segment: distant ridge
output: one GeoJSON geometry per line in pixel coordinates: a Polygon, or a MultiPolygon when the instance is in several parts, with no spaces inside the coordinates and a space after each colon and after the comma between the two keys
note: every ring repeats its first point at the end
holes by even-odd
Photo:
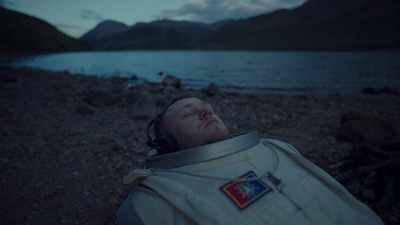
{"type": "Polygon", "coordinates": [[[51,25],[39,19],[20,13],[0,7],[0,26],[2,30],[0,34],[0,53],[13,53],[17,54],[32,53],[40,53],[57,52],[72,51],[89,50],[92,48],[87,44],[68,36],[61,32],[51,25]]]}
{"type": "Polygon", "coordinates": [[[0,25],[2,29],[0,36],[0,53],[42,53],[71,51],[92,50],[92,46],[100,50],[160,50],[164,49],[173,50],[177,49],[212,50],[353,50],[400,50],[400,0],[309,0],[299,7],[289,10],[285,9],[240,20],[230,20],[209,24],[186,21],[159,20],[148,23],[138,23],[132,26],[110,20],[102,22],[78,40],[68,36],[58,30],[53,26],[39,19],[0,7],[0,25]]]}
{"type": "MultiPolygon", "coordinates": [[[[84,39],[102,49],[113,50],[146,49],[197,49],[220,50],[400,50],[400,0],[310,0],[297,8],[289,10],[285,9],[237,21],[230,21],[212,24],[205,24],[186,21],[178,21],[164,20],[147,23],[138,23],[121,32],[105,35],[101,38],[84,39]]],[[[94,32],[98,27],[88,33],[94,32]]]]}
{"type": "Polygon", "coordinates": [[[100,47],[101,45],[101,39],[123,32],[129,29],[129,26],[119,22],[108,20],[107,20],[98,24],[96,27],[85,34],[80,38],[79,39],[81,40],[89,43],[96,47],[100,47]]]}
{"type": "Polygon", "coordinates": [[[394,0],[310,0],[298,8],[290,10],[279,10],[271,13],[253,17],[223,27],[202,40],[198,47],[204,49],[238,49],[261,50],[373,50],[400,49],[400,1],[394,0]]]}
{"type": "Polygon", "coordinates": [[[109,21],[103,22],[98,25],[87,33],[83,35],[80,39],[85,41],[100,49],[113,50],[144,49],[186,49],[192,47],[194,41],[210,33],[221,26],[234,22],[234,20],[223,21],[213,24],[208,24],[186,21],[160,20],[159,20],[148,23],[138,23],[130,27],[121,25],[120,23],[109,21]]]}

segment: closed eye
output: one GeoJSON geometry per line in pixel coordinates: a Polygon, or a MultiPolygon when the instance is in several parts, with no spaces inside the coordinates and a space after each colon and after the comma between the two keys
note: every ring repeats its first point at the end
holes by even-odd
{"type": "Polygon", "coordinates": [[[184,117],[188,117],[193,115],[195,113],[192,112],[190,113],[188,113],[183,116],[184,117]]]}

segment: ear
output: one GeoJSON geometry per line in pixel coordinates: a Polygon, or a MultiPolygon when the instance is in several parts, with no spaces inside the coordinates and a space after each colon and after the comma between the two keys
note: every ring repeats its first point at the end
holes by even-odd
{"type": "Polygon", "coordinates": [[[177,142],[175,138],[171,135],[164,135],[157,139],[157,149],[159,154],[166,154],[174,152],[179,151],[179,147],[177,142]]]}

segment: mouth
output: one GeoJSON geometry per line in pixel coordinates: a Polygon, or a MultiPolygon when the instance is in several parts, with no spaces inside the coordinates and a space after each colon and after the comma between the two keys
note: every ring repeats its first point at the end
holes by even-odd
{"type": "Polygon", "coordinates": [[[210,125],[215,123],[219,123],[219,121],[215,119],[212,119],[207,122],[206,123],[204,127],[205,128],[206,128],[210,125]]]}

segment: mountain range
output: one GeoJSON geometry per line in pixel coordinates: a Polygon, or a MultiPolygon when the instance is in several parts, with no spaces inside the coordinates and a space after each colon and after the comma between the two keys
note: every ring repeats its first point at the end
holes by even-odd
{"type": "Polygon", "coordinates": [[[73,38],[61,32],[51,25],[39,19],[17,12],[0,7],[0,26],[2,30],[0,34],[0,53],[40,53],[87,50],[155,50],[168,49],[209,50],[400,50],[400,0],[309,0],[302,5],[293,9],[285,9],[240,20],[231,20],[221,21],[213,24],[185,21],[159,20],[147,23],[138,23],[130,26],[114,21],[104,21],[78,39],[73,38]]]}
{"type": "Polygon", "coordinates": [[[235,22],[232,20],[223,21],[212,24],[207,24],[196,22],[164,20],[159,20],[148,23],[138,23],[130,27],[124,24],[117,22],[108,20],[101,23],[80,38],[80,40],[85,41],[100,49],[113,50],[136,49],[179,49],[192,48],[195,41],[210,34],[217,29],[227,24],[235,22]]]}
{"type": "Polygon", "coordinates": [[[256,50],[260,49],[277,50],[366,50],[389,49],[400,49],[400,1],[390,0],[310,0],[303,5],[297,8],[290,10],[280,10],[272,13],[254,17],[223,27],[202,40],[199,45],[201,48],[220,49],[247,49],[256,50]]]}
{"type": "Polygon", "coordinates": [[[232,20],[213,24],[207,24],[192,22],[163,20],[146,23],[139,23],[132,26],[128,26],[114,21],[104,21],[79,39],[90,43],[98,49],[107,50],[162,49],[198,49],[221,50],[387,50],[400,49],[400,0],[310,0],[300,6],[291,10],[285,9],[279,10],[274,12],[236,21],[232,20]]]}

